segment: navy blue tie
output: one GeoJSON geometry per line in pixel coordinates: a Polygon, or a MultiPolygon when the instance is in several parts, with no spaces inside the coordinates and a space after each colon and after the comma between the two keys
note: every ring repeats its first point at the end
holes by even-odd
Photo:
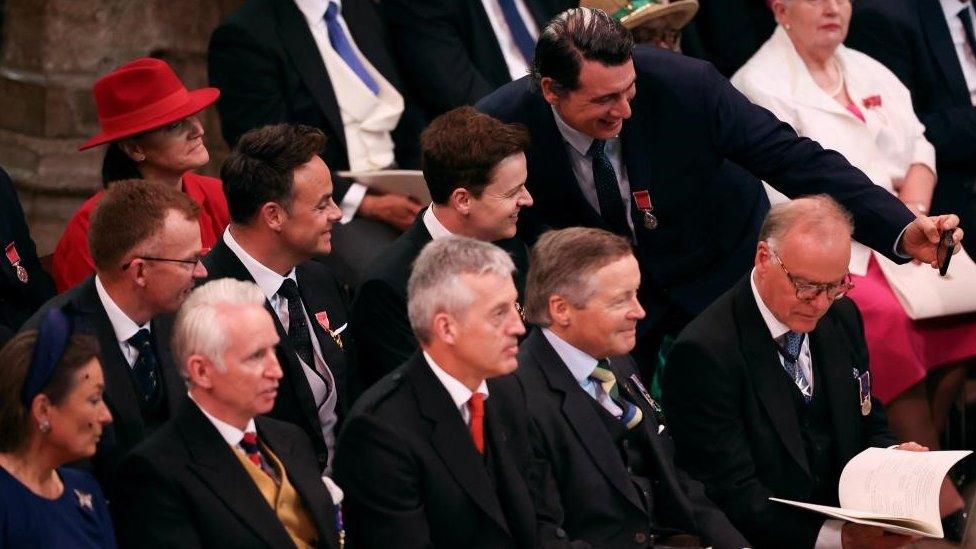
{"type": "Polygon", "coordinates": [[[601,214],[613,233],[630,238],[631,234],[626,218],[626,210],[620,194],[617,176],[613,167],[605,151],[606,142],[602,140],[593,140],[588,152],[592,159],[593,178],[601,214]]]}
{"type": "Polygon", "coordinates": [[[350,68],[371,91],[376,96],[379,92],[379,85],[368,71],[357,55],[339,20],[339,5],[335,2],[330,2],[325,13],[325,18],[330,42],[333,48],[350,68]]]}
{"type": "Polygon", "coordinates": [[[138,355],[132,366],[132,372],[139,395],[140,405],[149,406],[155,399],[158,394],[158,362],[153,348],[151,335],[148,329],[141,329],[126,341],[138,351],[138,355]]]}
{"type": "Polygon", "coordinates": [[[783,359],[783,367],[793,380],[800,391],[806,403],[809,403],[812,399],[812,389],[808,380],[804,374],[801,367],[797,363],[805,334],[789,331],[782,337],[783,341],[783,349],[780,351],[783,359]]]}
{"type": "Polygon", "coordinates": [[[976,33],[974,33],[974,27],[969,6],[968,5],[957,14],[962,23],[965,33],[965,37],[973,55],[976,55],[976,33]]]}
{"type": "Polygon", "coordinates": [[[514,0],[498,0],[504,16],[505,21],[516,44],[526,63],[531,65],[534,56],[535,42],[518,10],[514,0]]]}

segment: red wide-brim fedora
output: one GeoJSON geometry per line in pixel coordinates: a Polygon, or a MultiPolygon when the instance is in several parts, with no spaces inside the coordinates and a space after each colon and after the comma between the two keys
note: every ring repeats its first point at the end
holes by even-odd
{"type": "Polygon", "coordinates": [[[165,61],[151,58],[140,58],[123,65],[95,81],[93,91],[101,132],[89,139],[79,147],[80,151],[164,126],[196,113],[214,103],[220,95],[218,88],[208,87],[189,91],[165,61]]]}

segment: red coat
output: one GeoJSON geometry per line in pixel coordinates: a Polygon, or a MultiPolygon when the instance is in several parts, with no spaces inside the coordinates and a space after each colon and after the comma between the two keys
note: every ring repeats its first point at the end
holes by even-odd
{"type": "MultiPolygon", "coordinates": [[[[83,203],[68,223],[63,234],[56,247],[53,256],[52,273],[59,293],[67,290],[81,282],[94,272],[94,264],[88,248],[87,238],[91,215],[95,207],[102,198],[104,191],[100,191],[83,203]]],[[[183,191],[200,206],[199,221],[202,245],[206,248],[212,247],[221,236],[230,219],[227,203],[219,179],[187,172],[183,176],[183,191]]]]}

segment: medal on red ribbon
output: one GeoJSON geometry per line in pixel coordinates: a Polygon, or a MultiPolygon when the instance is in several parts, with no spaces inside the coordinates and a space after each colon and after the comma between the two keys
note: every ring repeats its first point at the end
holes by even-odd
{"type": "Polygon", "coordinates": [[[18,280],[23,283],[28,283],[29,279],[27,270],[20,264],[21,259],[13,241],[5,247],[6,257],[15,270],[18,280]]]}
{"type": "Polygon", "coordinates": [[[653,213],[653,207],[648,190],[641,190],[632,192],[633,197],[638,209],[642,211],[645,229],[652,230],[658,227],[658,220],[653,213]]]}

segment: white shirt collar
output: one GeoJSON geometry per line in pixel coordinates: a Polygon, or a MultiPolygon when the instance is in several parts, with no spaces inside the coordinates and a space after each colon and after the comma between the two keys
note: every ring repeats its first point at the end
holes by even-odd
{"type": "Polygon", "coordinates": [[[244,431],[217,418],[211,414],[192,398],[192,394],[188,392],[188,396],[217,430],[230,447],[238,447],[246,432],[256,432],[256,426],[253,418],[249,419],[244,431]]]}
{"type": "Polygon", "coordinates": [[[439,367],[430,355],[424,350],[423,355],[427,363],[435,375],[449,393],[457,409],[460,410],[466,406],[472,395],[475,392],[481,393],[487,399],[489,394],[486,381],[483,380],[476,390],[472,391],[459,381],[439,367]]]}
{"type": "Polygon", "coordinates": [[[548,328],[543,328],[542,332],[544,336],[565,364],[577,382],[582,385],[586,382],[598,364],[598,359],[591,356],[567,342],[560,337],[548,328]]]}
{"type": "Polygon", "coordinates": [[[569,143],[576,151],[585,156],[593,142],[594,138],[569,126],[559,115],[554,106],[550,106],[558,129],[565,141],[569,143]]]}
{"type": "Polygon", "coordinates": [[[971,6],[972,2],[963,3],[958,0],[940,0],[941,7],[947,20],[956,20],[960,11],[971,6]]]}
{"type": "Polygon", "coordinates": [[[342,5],[341,0],[294,0],[295,4],[305,17],[309,23],[316,23],[322,21],[326,12],[330,2],[335,2],[340,7],[340,15],[342,5]]]}
{"type": "Polygon", "coordinates": [[[229,227],[224,231],[223,239],[225,243],[243,264],[261,290],[272,303],[285,278],[290,278],[297,283],[295,268],[291,269],[287,275],[283,276],[270,269],[258,261],[245,250],[240,245],[234,238],[229,227]]]}
{"type": "Polygon", "coordinates": [[[762,317],[773,339],[777,340],[785,334],[790,331],[789,327],[778,320],[764,302],[759,293],[755,281],[755,268],[753,268],[750,274],[750,283],[753,295],[757,304],[762,317]]]}
{"type": "Polygon", "coordinates": [[[145,329],[151,332],[150,322],[148,322],[142,326],[137,325],[116,303],[108,293],[101,282],[97,274],[95,277],[95,285],[97,294],[105,310],[117,339],[120,342],[126,342],[132,337],[141,329],[145,329]]]}
{"type": "Polygon", "coordinates": [[[433,210],[433,204],[431,204],[425,211],[423,215],[423,222],[433,240],[451,236],[452,234],[437,218],[433,210]]]}

